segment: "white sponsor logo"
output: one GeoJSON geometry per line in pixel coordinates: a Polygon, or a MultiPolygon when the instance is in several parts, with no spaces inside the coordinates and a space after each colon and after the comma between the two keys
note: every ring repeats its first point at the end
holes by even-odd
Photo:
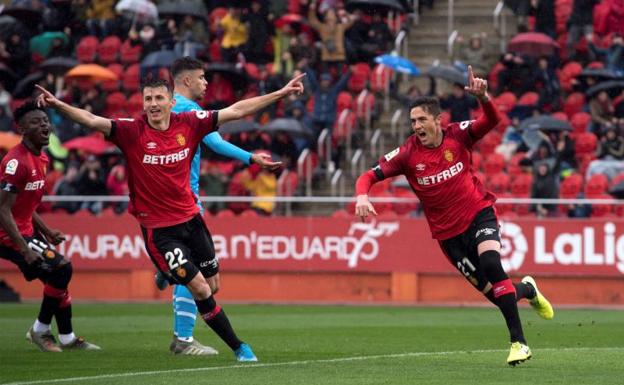
{"type": "Polygon", "coordinates": [[[148,142],[146,145],[147,149],[152,150],[156,148],[157,146],[158,145],[154,142],[148,142]]]}
{"type": "Polygon", "coordinates": [[[19,163],[17,159],[12,159],[7,162],[5,170],[5,173],[9,175],[15,175],[19,163]]]}
{"type": "Polygon", "coordinates": [[[458,162],[449,168],[435,175],[420,177],[417,178],[417,183],[422,186],[429,185],[433,185],[445,181],[450,178],[458,174],[462,171],[464,167],[462,162],[458,162]]]}
{"type": "Polygon", "coordinates": [[[139,259],[143,257],[144,249],[144,242],[141,236],[137,235],[133,236],[126,235],[121,237],[114,234],[101,234],[96,236],[84,235],[66,235],[67,240],[59,245],[59,252],[69,258],[74,258],[92,260],[105,259],[110,256],[115,259],[121,259],[128,256],[133,259],[139,259]]]}
{"type": "Polygon", "coordinates": [[[40,180],[36,181],[27,183],[24,189],[26,191],[33,191],[38,190],[43,188],[45,183],[45,180],[40,180]]]}
{"type": "Polygon", "coordinates": [[[388,161],[389,161],[397,155],[399,154],[400,150],[400,148],[397,148],[384,155],[385,160],[388,161]]]}
{"type": "Polygon", "coordinates": [[[301,237],[284,235],[258,235],[254,230],[248,234],[237,234],[227,238],[221,235],[215,235],[213,238],[218,259],[234,259],[238,258],[251,259],[255,257],[259,260],[290,260],[301,261],[317,259],[324,261],[331,260],[346,261],[348,268],[356,268],[360,261],[370,262],[378,256],[379,252],[378,238],[384,236],[390,236],[399,230],[399,222],[374,222],[368,223],[352,223],[346,236],[305,236],[301,237]]]}
{"type": "Polygon", "coordinates": [[[482,235],[488,236],[494,234],[497,230],[493,228],[483,228],[479,230],[478,230],[475,236],[475,238],[479,238],[482,235]]]}
{"type": "Polygon", "coordinates": [[[143,159],[143,163],[147,164],[158,165],[162,165],[167,164],[176,163],[185,159],[189,156],[190,151],[188,147],[178,152],[162,155],[153,155],[145,154],[143,159]]]}

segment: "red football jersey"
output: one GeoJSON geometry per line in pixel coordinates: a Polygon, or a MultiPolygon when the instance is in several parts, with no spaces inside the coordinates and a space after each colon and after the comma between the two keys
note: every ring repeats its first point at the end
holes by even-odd
{"type": "MultiPolygon", "coordinates": [[[[17,197],[11,211],[19,231],[24,236],[32,236],[34,232],[32,217],[44,194],[44,190],[48,158],[43,151],[40,155],[36,155],[29,151],[26,146],[20,143],[8,152],[0,164],[1,171],[0,182],[3,190],[11,192],[17,193],[17,197]]],[[[0,243],[6,245],[11,245],[13,244],[4,229],[0,227],[0,243]]]]}
{"type": "Polygon", "coordinates": [[[139,119],[115,119],[109,139],[117,145],[125,155],[128,167],[128,181],[130,201],[129,210],[145,228],[167,227],[188,221],[199,212],[194,195],[192,194],[189,181],[192,158],[202,138],[217,128],[218,116],[217,111],[195,111],[177,114],[172,112],[169,128],[163,132],[150,127],[144,114],[139,119]]]}
{"type": "Polygon", "coordinates": [[[436,148],[428,148],[422,145],[416,135],[410,136],[403,145],[380,158],[378,166],[385,178],[400,175],[405,175],[412,189],[420,200],[434,239],[442,240],[451,238],[465,231],[469,226],[479,211],[494,204],[495,196],[487,191],[471,170],[471,149],[474,141],[468,132],[473,122],[468,121],[460,123],[452,123],[445,129],[442,144],[436,148]]]}

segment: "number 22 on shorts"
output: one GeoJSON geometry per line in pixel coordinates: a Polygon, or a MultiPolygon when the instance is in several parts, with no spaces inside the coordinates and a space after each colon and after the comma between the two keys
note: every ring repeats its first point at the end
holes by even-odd
{"type": "Polygon", "coordinates": [[[182,251],[180,248],[176,248],[172,251],[170,251],[166,252],[164,256],[168,263],[169,269],[173,270],[177,268],[181,265],[187,262],[187,260],[184,256],[182,251]]]}

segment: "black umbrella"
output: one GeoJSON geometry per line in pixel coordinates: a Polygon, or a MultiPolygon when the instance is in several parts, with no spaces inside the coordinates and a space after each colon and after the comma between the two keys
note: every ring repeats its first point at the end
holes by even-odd
{"type": "Polygon", "coordinates": [[[624,87],[624,80],[612,80],[608,81],[602,82],[588,89],[586,93],[589,97],[593,97],[602,91],[606,91],[609,95],[609,96],[613,97],[620,93],[624,87]]]}
{"type": "Polygon", "coordinates": [[[62,75],[80,63],[76,60],[68,57],[54,57],[46,60],[39,65],[39,70],[57,75],[62,75]]]}
{"type": "Polygon", "coordinates": [[[278,118],[267,123],[262,129],[266,132],[272,133],[281,132],[285,132],[291,136],[298,136],[302,137],[311,138],[313,135],[310,129],[308,128],[299,121],[295,119],[282,118],[278,118]]]}
{"type": "Polygon", "coordinates": [[[21,22],[15,18],[11,16],[2,14],[0,17],[0,39],[4,40],[8,39],[8,37],[14,33],[17,33],[21,35],[25,35],[25,28],[21,22]]]}
{"type": "Polygon", "coordinates": [[[2,81],[5,86],[6,89],[11,90],[15,84],[17,80],[17,75],[8,67],[4,64],[0,62],[0,81],[2,81]]]}
{"type": "Polygon", "coordinates": [[[203,2],[201,1],[184,1],[176,2],[170,1],[172,2],[166,2],[159,4],[157,8],[158,12],[161,17],[172,16],[191,16],[204,19],[208,17],[208,12],[203,2]]]}
{"type": "Polygon", "coordinates": [[[169,68],[173,63],[176,59],[180,58],[180,55],[173,51],[169,50],[162,50],[160,51],[152,52],[145,57],[141,63],[141,68],[145,68],[164,67],[169,68]]]}
{"type": "Polygon", "coordinates": [[[233,87],[238,90],[244,90],[246,87],[249,80],[245,71],[241,68],[231,63],[210,63],[206,69],[206,77],[209,78],[215,73],[220,73],[225,77],[231,82],[233,87]]]}
{"type": "Polygon", "coordinates": [[[18,82],[15,88],[12,93],[13,97],[19,99],[31,97],[35,89],[35,85],[43,79],[45,78],[44,73],[39,71],[29,75],[18,82]]]}
{"type": "Polygon", "coordinates": [[[613,187],[607,192],[617,199],[624,199],[624,181],[622,181],[613,187]]]}
{"type": "Polygon", "coordinates": [[[400,13],[405,13],[406,10],[401,1],[397,0],[350,0],[344,5],[347,11],[351,12],[357,9],[369,12],[381,12],[396,11],[400,13]]]}
{"type": "Polygon", "coordinates": [[[2,15],[6,15],[11,16],[29,26],[34,27],[38,26],[42,18],[42,14],[40,10],[32,8],[20,6],[21,7],[11,7],[7,8],[2,11],[2,15]]]}
{"type": "Polygon", "coordinates": [[[618,75],[612,71],[608,69],[597,69],[589,68],[584,70],[576,77],[581,78],[589,78],[589,77],[597,79],[601,79],[605,80],[614,79],[618,78],[618,75]]]}
{"type": "Polygon", "coordinates": [[[429,76],[446,80],[452,83],[456,83],[464,85],[468,84],[467,83],[467,78],[461,71],[454,67],[450,66],[442,65],[433,66],[428,69],[426,73],[429,76]]]}
{"type": "Polygon", "coordinates": [[[572,128],[569,122],[557,119],[549,115],[538,115],[540,116],[533,117],[526,119],[520,123],[519,129],[524,131],[533,130],[558,131],[571,131],[572,128]]]}
{"type": "Polygon", "coordinates": [[[237,134],[245,132],[254,131],[260,129],[260,125],[254,121],[240,120],[229,122],[219,127],[219,134],[237,134]]]}

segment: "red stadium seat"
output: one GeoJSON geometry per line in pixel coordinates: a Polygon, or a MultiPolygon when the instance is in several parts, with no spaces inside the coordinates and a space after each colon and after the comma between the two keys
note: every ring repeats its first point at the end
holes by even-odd
{"type": "Polygon", "coordinates": [[[509,190],[510,182],[510,176],[504,172],[500,172],[487,177],[486,183],[489,190],[498,195],[499,194],[505,193],[509,190]]]}
{"type": "Polygon", "coordinates": [[[296,194],[299,182],[299,177],[295,171],[289,171],[285,178],[284,184],[280,185],[277,193],[281,196],[292,196],[296,194]]]}
{"type": "Polygon", "coordinates": [[[129,66],[123,74],[122,83],[123,88],[128,92],[134,92],[139,90],[140,84],[140,64],[136,63],[129,66]]]}
{"type": "Polygon", "coordinates": [[[495,104],[501,112],[506,113],[512,110],[515,106],[517,102],[517,97],[513,93],[509,92],[504,92],[494,99],[495,104]]]}
{"type": "Polygon", "coordinates": [[[489,177],[495,174],[497,174],[503,171],[505,164],[505,158],[501,155],[496,153],[492,153],[487,156],[484,162],[483,166],[486,176],[489,177]]]}
{"type": "Polygon", "coordinates": [[[576,197],[581,191],[583,187],[583,177],[579,174],[575,173],[570,175],[561,182],[560,189],[560,193],[567,196],[576,197]]]}
{"type": "Polygon", "coordinates": [[[571,117],[570,122],[573,128],[573,132],[578,133],[583,133],[588,131],[589,126],[591,122],[591,115],[586,112],[577,112],[571,117]]]}
{"type": "Polygon", "coordinates": [[[117,61],[122,43],[120,39],[116,35],[111,35],[104,38],[97,48],[99,60],[100,64],[108,64],[113,63],[117,61]]]}
{"type": "Polygon", "coordinates": [[[532,106],[537,105],[539,99],[539,95],[535,92],[525,92],[520,98],[517,103],[517,105],[524,106],[532,106]]]}
{"type": "Polygon", "coordinates": [[[113,92],[106,97],[106,104],[105,115],[108,116],[112,115],[112,114],[121,112],[127,104],[126,98],[123,93],[119,92],[113,92]]]}
{"type": "Polygon", "coordinates": [[[347,85],[347,89],[351,92],[358,93],[365,89],[368,79],[368,72],[353,72],[349,78],[347,85]]]}
{"type": "MultiPolygon", "coordinates": [[[[114,81],[106,81],[101,84],[102,89],[107,92],[112,92],[119,91],[120,87],[120,80],[112,80],[114,81]]],[[[122,65],[117,63],[112,63],[107,66],[107,70],[108,69],[117,75],[118,75],[118,79],[122,78],[124,70],[122,65]]]]}
{"type": "Polygon", "coordinates": [[[371,115],[374,110],[376,101],[375,95],[371,92],[363,91],[354,99],[354,108],[356,115],[359,119],[365,119],[371,115]]]}
{"type": "Polygon", "coordinates": [[[338,94],[337,101],[336,103],[337,107],[336,113],[339,114],[343,110],[351,107],[353,103],[353,97],[350,93],[346,91],[343,91],[338,94]]]}
{"type": "Polygon", "coordinates": [[[483,158],[481,154],[478,152],[472,152],[471,155],[471,161],[472,169],[475,171],[480,171],[482,163],[483,158]]]}
{"type": "Polygon", "coordinates": [[[514,197],[528,197],[530,193],[532,185],[532,175],[528,174],[521,174],[513,178],[510,185],[511,192],[514,197]]]}
{"type": "Polygon", "coordinates": [[[574,92],[565,99],[563,109],[566,114],[570,118],[575,114],[582,111],[585,104],[585,95],[579,92],[574,92]]]}
{"type": "Polygon", "coordinates": [[[572,88],[572,80],[574,79],[582,72],[583,68],[581,64],[577,62],[569,62],[563,67],[559,73],[559,79],[562,87],[565,92],[570,92],[572,88]]]}
{"type": "Polygon", "coordinates": [[[384,94],[388,88],[389,83],[392,75],[391,70],[387,67],[380,64],[375,67],[371,73],[369,79],[370,86],[372,91],[384,94]]]}
{"type": "MultiPolygon", "coordinates": [[[[610,217],[613,212],[613,205],[609,204],[592,204],[592,210],[591,217],[610,217]]],[[[604,193],[602,194],[597,194],[596,196],[592,196],[593,199],[602,199],[609,200],[614,198],[609,195],[604,193]]]]}
{"type": "Polygon", "coordinates": [[[129,97],[126,109],[128,114],[132,116],[139,114],[143,111],[143,97],[141,92],[135,92],[129,97]]]}
{"type": "MultiPolygon", "coordinates": [[[[513,212],[513,204],[509,203],[502,203],[498,200],[495,204],[496,214],[505,217],[509,217],[510,214],[515,214],[515,212],[513,212]]],[[[512,197],[509,193],[506,193],[502,194],[496,194],[498,198],[510,198],[512,197]]]]}
{"type": "Polygon", "coordinates": [[[597,140],[596,136],[592,133],[588,132],[584,132],[576,135],[574,139],[575,147],[575,152],[578,157],[580,155],[594,153],[596,149],[597,144],[597,140]]]}
{"type": "Polygon", "coordinates": [[[216,214],[217,219],[218,218],[231,218],[236,216],[236,215],[232,210],[226,209],[224,209],[220,211],[216,214]]]}
{"type": "MultiPolygon", "coordinates": [[[[414,202],[415,203],[398,203],[394,202],[392,206],[394,212],[399,215],[405,215],[410,213],[414,211],[418,208],[418,203],[414,202]]],[[[412,198],[412,199],[416,198],[415,194],[411,190],[403,188],[398,188],[393,194],[394,197],[401,198],[412,198]]]]}
{"type": "Polygon", "coordinates": [[[586,197],[595,197],[599,195],[603,194],[607,191],[609,184],[608,178],[602,174],[593,174],[590,178],[585,185],[584,192],[586,197]]]}
{"type": "Polygon", "coordinates": [[[120,48],[120,59],[121,63],[127,65],[135,63],[138,63],[141,57],[142,51],[142,46],[143,45],[139,44],[132,46],[130,39],[126,39],[123,43],[120,48]]]}
{"type": "Polygon", "coordinates": [[[345,109],[339,114],[334,125],[332,132],[332,139],[335,145],[343,143],[346,138],[353,133],[357,124],[357,118],[354,112],[349,109],[345,109]]]}
{"type": "Polygon", "coordinates": [[[564,121],[569,121],[568,117],[565,113],[561,111],[558,111],[551,114],[552,119],[553,118],[564,121]]]}
{"type": "Polygon", "coordinates": [[[490,88],[494,90],[498,88],[498,75],[504,68],[505,70],[505,65],[498,61],[490,71],[488,75],[488,83],[490,88]]]}
{"type": "Polygon", "coordinates": [[[99,42],[98,38],[91,35],[89,35],[82,38],[79,42],[76,47],[76,55],[79,62],[86,63],[91,63],[95,61],[95,59],[99,42]]]}

